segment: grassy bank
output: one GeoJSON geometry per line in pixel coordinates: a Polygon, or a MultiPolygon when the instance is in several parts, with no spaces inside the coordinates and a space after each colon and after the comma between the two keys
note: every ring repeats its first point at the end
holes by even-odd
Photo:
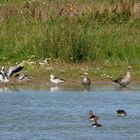
{"type": "MultiPolygon", "coordinates": [[[[130,64],[137,70],[134,75],[135,79],[140,73],[139,69],[140,61],[140,23],[133,11],[134,5],[131,0],[126,5],[125,3],[121,5],[119,2],[107,1],[90,1],[88,2],[83,0],[73,1],[37,1],[20,1],[16,0],[7,2],[1,1],[0,12],[0,53],[1,51],[0,60],[1,64],[9,65],[22,62],[24,61],[27,66],[34,63],[36,67],[40,66],[40,63],[45,63],[44,70],[48,67],[52,69],[58,74],[65,73],[65,77],[69,77],[67,73],[70,69],[72,73],[79,70],[80,74],[83,68],[88,67],[88,70],[91,75],[96,75],[100,77],[106,77],[106,75],[117,75],[122,70],[126,69],[127,65],[130,64]],[[98,70],[98,69],[102,68],[106,71],[105,73],[98,70]],[[69,67],[75,67],[72,71],[69,67]],[[116,71],[112,70],[113,67],[116,71]],[[59,66],[56,69],[55,66],[59,66]],[[55,64],[55,62],[60,64],[55,64]]],[[[135,1],[136,5],[139,1],[135,1]]]]}

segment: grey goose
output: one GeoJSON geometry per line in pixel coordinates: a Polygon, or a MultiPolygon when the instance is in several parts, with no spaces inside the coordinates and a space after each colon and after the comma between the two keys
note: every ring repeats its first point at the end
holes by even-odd
{"type": "Polygon", "coordinates": [[[119,84],[121,87],[126,87],[129,83],[130,85],[131,80],[131,76],[130,72],[132,68],[131,66],[128,66],[128,70],[124,76],[120,77],[117,79],[113,80],[113,83],[119,84]]]}

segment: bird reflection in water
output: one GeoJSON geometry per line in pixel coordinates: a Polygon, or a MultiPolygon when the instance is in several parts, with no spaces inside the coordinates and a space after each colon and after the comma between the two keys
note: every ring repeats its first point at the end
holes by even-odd
{"type": "Polygon", "coordinates": [[[82,89],[83,89],[84,92],[89,92],[91,89],[92,88],[88,85],[83,85],[82,89]]]}
{"type": "Polygon", "coordinates": [[[50,92],[57,92],[61,89],[57,86],[53,86],[55,87],[50,87],[50,92]]]}

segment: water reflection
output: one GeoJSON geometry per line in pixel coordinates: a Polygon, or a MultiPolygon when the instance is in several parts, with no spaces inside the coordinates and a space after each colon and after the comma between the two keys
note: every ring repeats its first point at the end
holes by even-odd
{"type": "Polygon", "coordinates": [[[56,92],[60,91],[60,87],[56,86],[54,87],[50,87],[50,92],[56,92]]]}
{"type": "Polygon", "coordinates": [[[88,92],[91,91],[91,87],[88,85],[83,85],[83,87],[82,87],[84,92],[88,92]]]}
{"type": "Polygon", "coordinates": [[[18,92],[26,90],[47,90],[51,92],[69,91],[75,91],[88,92],[92,92],[92,94],[94,90],[94,92],[101,91],[116,91],[120,92],[131,91],[139,91],[140,89],[139,85],[132,85],[125,88],[123,88],[111,85],[95,85],[89,86],[75,85],[71,85],[55,86],[33,84],[25,84],[23,85],[0,85],[0,93],[12,92],[13,91],[18,92]]]}
{"type": "Polygon", "coordinates": [[[20,91],[29,89],[29,86],[32,90],[32,87],[27,85],[0,85],[0,93],[14,92],[12,91],[19,92],[20,91]]]}
{"type": "Polygon", "coordinates": [[[5,87],[0,87],[0,93],[5,93],[15,91],[21,91],[23,89],[19,86],[3,86],[5,87]]]}
{"type": "Polygon", "coordinates": [[[122,87],[114,87],[114,90],[117,91],[128,91],[133,89],[130,87],[124,87],[126,88],[122,87]]]}
{"type": "Polygon", "coordinates": [[[0,93],[4,93],[9,91],[9,88],[7,87],[1,87],[0,89],[0,93]]]}

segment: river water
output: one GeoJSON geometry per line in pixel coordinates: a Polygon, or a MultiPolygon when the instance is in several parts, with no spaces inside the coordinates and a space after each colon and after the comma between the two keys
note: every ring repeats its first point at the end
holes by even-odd
{"type": "Polygon", "coordinates": [[[56,87],[37,89],[29,88],[25,88],[11,89],[7,87],[2,87],[0,90],[0,140],[139,140],[140,138],[140,90],[139,86],[132,86],[128,88],[124,89],[115,88],[111,85],[105,86],[95,86],[88,90],[81,88],[56,88],[56,87]],[[100,116],[100,122],[103,126],[99,128],[92,128],[92,122],[88,121],[87,113],[91,110],[98,116],[100,116]],[[124,117],[119,117],[115,114],[117,109],[125,109],[128,115],[124,117]]]}

